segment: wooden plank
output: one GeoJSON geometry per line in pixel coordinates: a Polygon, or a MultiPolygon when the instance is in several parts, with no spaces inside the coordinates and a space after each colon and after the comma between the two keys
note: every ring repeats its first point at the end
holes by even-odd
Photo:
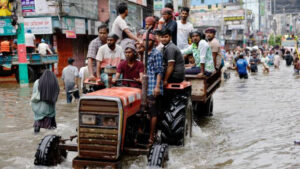
{"type": "Polygon", "coordinates": [[[116,146],[118,144],[117,141],[118,140],[112,140],[98,139],[94,139],[80,138],[79,141],[80,144],[96,144],[105,145],[109,145],[116,146]]]}
{"type": "Polygon", "coordinates": [[[81,138],[90,138],[94,139],[92,138],[105,139],[112,139],[117,140],[117,135],[113,135],[99,134],[84,133],[80,133],[79,136],[81,138]]]}
{"type": "Polygon", "coordinates": [[[98,100],[83,100],[79,103],[81,103],[81,105],[87,105],[102,106],[117,106],[117,102],[108,101],[98,100]]]}
{"type": "Polygon", "coordinates": [[[98,151],[84,150],[80,150],[79,152],[79,156],[84,157],[98,158],[103,159],[112,159],[110,160],[116,159],[116,152],[104,152],[98,151]]]}
{"type": "Polygon", "coordinates": [[[82,128],[82,126],[79,130],[81,131],[79,132],[90,133],[94,133],[109,134],[116,135],[118,134],[118,130],[114,129],[103,129],[87,128],[82,128]]]}
{"type": "Polygon", "coordinates": [[[211,88],[212,89],[217,85],[218,85],[219,82],[220,84],[221,79],[216,80],[213,84],[209,85],[211,86],[207,89],[207,92],[210,92],[211,88]]]}
{"type": "Polygon", "coordinates": [[[97,159],[93,159],[79,158],[77,155],[77,157],[73,159],[72,166],[74,169],[91,168],[102,168],[117,169],[121,168],[120,165],[121,165],[121,161],[120,160],[113,162],[105,161],[101,161],[97,159]]]}
{"type": "Polygon", "coordinates": [[[106,112],[113,112],[118,113],[119,110],[118,107],[112,107],[96,106],[80,106],[80,111],[91,111],[106,112]]]}
{"type": "Polygon", "coordinates": [[[80,144],[79,147],[80,150],[95,150],[104,151],[115,152],[117,151],[117,147],[115,146],[102,145],[94,144],[80,144]]]}

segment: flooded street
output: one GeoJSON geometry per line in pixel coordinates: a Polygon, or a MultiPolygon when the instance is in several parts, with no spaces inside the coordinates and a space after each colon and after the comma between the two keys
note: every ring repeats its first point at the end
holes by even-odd
{"type": "MultiPolygon", "coordinates": [[[[282,63],[280,70],[271,70],[270,74],[263,74],[260,68],[258,75],[250,75],[249,80],[240,80],[234,72],[231,72],[231,78],[222,85],[214,95],[214,117],[203,119],[198,119],[193,129],[193,137],[188,140],[185,147],[175,148],[170,148],[170,158],[167,168],[173,169],[180,168],[192,169],[205,168],[226,168],[230,169],[253,168],[286,168],[293,169],[300,168],[300,146],[295,146],[293,140],[300,140],[300,126],[298,126],[300,121],[300,99],[299,95],[300,83],[300,78],[292,75],[293,71],[293,67],[287,67],[282,63]]],[[[54,130],[44,130],[43,128],[39,134],[34,134],[33,129],[33,113],[29,104],[31,95],[32,86],[20,89],[16,83],[0,83],[0,168],[7,169],[44,168],[45,167],[37,167],[33,165],[35,151],[39,142],[45,135],[52,134],[62,135],[64,138],[76,134],[77,118],[77,107],[75,103],[68,105],[66,103],[65,95],[61,86],[61,92],[57,106],[57,114],[56,119],[58,127],[54,130]]],[[[137,157],[125,157],[123,168],[127,168],[136,169],[145,167],[147,159],[144,155],[137,157]]],[[[72,168],[72,160],[76,155],[76,153],[69,153],[67,160],[60,165],[52,168],[72,168]]]]}

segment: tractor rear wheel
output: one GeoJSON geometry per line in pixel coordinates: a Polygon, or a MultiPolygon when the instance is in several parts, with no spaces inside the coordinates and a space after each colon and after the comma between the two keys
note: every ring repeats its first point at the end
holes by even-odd
{"type": "Polygon", "coordinates": [[[59,143],[61,138],[60,136],[52,135],[48,135],[43,138],[39,144],[35,157],[34,164],[36,165],[53,166],[58,164],[62,162],[64,160],[62,159],[67,157],[67,153],[66,150],[63,150],[59,149],[59,143]]]}
{"type": "Polygon", "coordinates": [[[148,159],[148,166],[153,167],[164,167],[165,163],[168,159],[168,145],[166,144],[153,144],[153,146],[151,147],[148,159]]]}
{"type": "MultiPolygon", "coordinates": [[[[35,82],[36,78],[36,75],[34,69],[30,66],[28,66],[28,79],[29,83],[31,83],[35,82]]],[[[16,81],[19,83],[19,71],[20,70],[16,69],[15,74],[16,81]]]]}
{"type": "Polygon", "coordinates": [[[208,99],[205,103],[200,102],[196,102],[192,103],[194,104],[194,111],[196,115],[201,116],[213,116],[213,99],[212,97],[208,99]]]}
{"type": "Polygon", "coordinates": [[[168,107],[164,112],[162,121],[161,126],[161,139],[163,143],[166,143],[170,145],[184,145],[184,139],[186,132],[187,127],[186,124],[187,123],[186,116],[186,112],[188,103],[187,101],[189,98],[185,96],[177,96],[171,100],[168,107]]]}

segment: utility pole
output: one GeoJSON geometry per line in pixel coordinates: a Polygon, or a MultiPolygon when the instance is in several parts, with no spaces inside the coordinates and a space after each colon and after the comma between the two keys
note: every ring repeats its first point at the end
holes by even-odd
{"type": "Polygon", "coordinates": [[[24,87],[28,86],[29,81],[28,78],[28,66],[26,49],[25,40],[25,32],[23,15],[22,14],[21,1],[16,1],[17,11],[15,11],[18,17],[18,27],[16,33],[17,31],[17,44],[18,48],[17,50],[18,58],[19,66],[18,64],[19,77],[20,87],[24,87]]]}

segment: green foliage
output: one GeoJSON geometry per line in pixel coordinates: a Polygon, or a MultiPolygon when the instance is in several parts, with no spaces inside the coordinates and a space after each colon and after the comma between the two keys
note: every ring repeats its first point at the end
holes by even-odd
{"type": "Polygon", "coordinates": [[[283,36],[279,35],[275,36],[274,34],[271,34],[269,37],[268,43],[270,46],[281,45],[281,37],[283,36]]]}

